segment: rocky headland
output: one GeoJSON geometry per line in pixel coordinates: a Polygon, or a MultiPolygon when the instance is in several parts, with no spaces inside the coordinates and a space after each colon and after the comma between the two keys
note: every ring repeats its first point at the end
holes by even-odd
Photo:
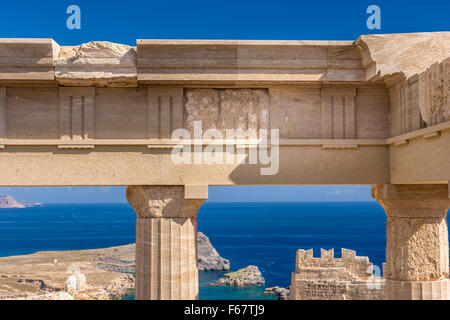
{"type": "Polygon", "coordinates": [[[7,196],[0,196],[0,209],[5,208],[23,208],[39,206],[43,206],[43,204],[38,202],[37,203],[27,202],[20,202],[16,200],[11,196],[9,195],[5,195],[7,196]]]}
{"type": "Polygon", "coordinates": [[[229,260],[222,258],[217,251],[212,245],[209,239],[206,235],[201,232],[198,232],[198,267],[199,271],[226,271],[230,270],[230,264],[229,260]]]}
{"type": "MultiPolygon", "coordinates": [[[[19,299],[34,300],[110,300],[119,299],[134,289],[135,283],[134,277],[135,267],[135,244],[104,249],[51,252],[39,252],[29,255],[0,258],[0,300],[15,300],[19,299]]],[[[199,233],[198,239],[199,243],[198,256],[199,267],[200,271],[218,271],[229,270],[230,264],[228,260],[221,257],[214,248],[206,235],[199,233]]]]}
{"type": "Polygon", "coordinates": [[[0,299],[7,300],[23,299],[28,300],[104,300],[118,299],[134,288],[134,276],[130,274],[108,271],[98,267],[96,260],[101,257],[111,255],[116,248],[106,249],[51,252],[39,252],[29,255],[0,258],[0,299]]]}
{"type": "Polygon", "coordinates": [[[17,201],[12,197],[8,195],[6,196],[0,196],[0,208],[25,208],[25,205],[17,201]]]}
{"type": "Polygon", "coordinates": [[[239,270],[238,271],[225,274],[224,277],[219,279],[211,284],[213,286],[227,286],[225,285],[234,286],[265,286],[265,280],[262,275],[257,266],[251,265],[247,267],[239,270]]]}
{"type": "MultiPolygon", "coordinates": [[[[135,270],[135,244],[130,244],[130,245],[113,248],[113,250],[106,255],[103,255],[96,258],[96,261],[99,268],[109,271],[114,272],[134,274],[135,270]]],[[[206,235],[201,232],[198,232],[198,267],[199,271],[228,271],[230,268],[230,261],[220,256],[216,249],[215,249],[206,235]]]]}

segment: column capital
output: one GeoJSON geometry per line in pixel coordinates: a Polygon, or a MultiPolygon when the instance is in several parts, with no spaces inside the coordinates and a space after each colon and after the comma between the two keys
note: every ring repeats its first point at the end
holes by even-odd
{"type": "Polygon", "coordinates": [[[204,192],[194,198],[191,193],[186,193],[186,186],[128,186],[126,193],[126,198],[137,214],[138,218],[192,218],[197,216],[197,213],[207,197],[204,192]]]}
{"type": "Polygon", "coordinates": [[[447,210],[450,206],[450,200],[448,186],[447,184],[402,185],[385,184],[387,185],[372,185],[372,197],[377,200],[384,209],[389,217],[431,218],[436,217],[445,217],[447,210]]]}
{"type": "Polygon", "coordinates": [[[434,185],[373,185],[372,190],[372,195],[385,210],[387,215],[386,226],[386,264],[384,270],[384,274],[386,281],[386,290],[388,299],[437,299],[446,298],[448,294],[438,294],[437,291],[447,290],[449,267],[449,257],[448,234],[446,215],[450,202],[447,184],[436,184],[434,185]]]}

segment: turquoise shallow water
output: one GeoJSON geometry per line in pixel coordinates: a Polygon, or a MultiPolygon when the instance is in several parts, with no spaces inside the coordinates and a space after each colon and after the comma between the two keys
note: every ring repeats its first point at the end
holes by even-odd
{"type": "MultiPolygon", "coordinates": [[[[199,296],[200,300],[227,300],[231,299],[236,300],[276,300],[278,296],[272,295],[268,295],[264,294],[265,287],[253,287],[241,288],[228,286],[224,286],[218,287],[209,285],[210,283],[223,276],[224,272],[199,272],[199,296]]],[[[123,296],[123,300],[134,300],[134,292],[131,292],[128,296],[124,297],[123,296]]]]}
{"type": "Polygon", "coordinates": [[[226,300],[231,298],[235,300],[274,300],[278,298],[274,295],[268,295],[264,294],[265,287],[255,287],[243,288],[228,286],[223,286],[217,287],[209,285],[210,283],[223,276],[224,272],[200,272],[199,277],[200,282],[199,285],[199,298],[202,300],[226,300]]]}
{"type": "MultiPolygon", "coordinates": [[[[252,264],[258,266],[266,280],[266,286],[289,286],[291,273],[294,269],[295,254],[298,249],[314,249],[316,256],[321,248],[335,248],[336,256],[340,256],[340,247],[356,250],[359,256],[368,256],[374,264],[381,266],[385,259],[385,213],[375,201],[366,203],[206,203],[201,209],[198,216],[198,229],[206,234],[222,256],[230,260],[232,271],[252,264]]],[[[135,242],[135,215],[130,206],[126,204],[104,204],[92,205],[68,204],[66,205],[48,205],[42,208],[10,209],[0,209],[0,256],[8,256],[32,253],[38,251],[92,249],[123,245],[135,242]]],[[[262,294],[263,288],[249,288],[211,287],[207,284],[221,275],[217,273],[200,273],[200,299],[274,299],[275,297],[262,294]]]]}

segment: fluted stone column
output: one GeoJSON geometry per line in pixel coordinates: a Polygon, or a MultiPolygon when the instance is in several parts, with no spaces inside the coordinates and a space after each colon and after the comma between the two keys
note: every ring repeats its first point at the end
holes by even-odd
{"type": "Polygon", "coordinates": [[[136,283],[135,296],[136,300],[194,300],[198,298],[197,232],[197,212],[205,200],[198,196],[187,195],[183,186],[130,186],[127,190],[127,199],[137,214],[136,237],[136,283]]]}
{"type": "Polygon", "coordinates": [[[373,196],[385,210],[387,215],[387,227],[386,264],[384,270],[386,282],[386,289],[387,299],[394,300],[445,300],[450,299],[449,292],[450,287],[449,278],[449,253],[448,232],[446,215],[450,204],[448,185],[377,185],[372,187],[373,196]]]}

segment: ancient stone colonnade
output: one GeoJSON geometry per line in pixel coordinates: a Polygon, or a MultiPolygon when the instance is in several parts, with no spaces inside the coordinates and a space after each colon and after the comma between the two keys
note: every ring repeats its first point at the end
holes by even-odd
{"type": "MultiPolygon", "coordinates": [[[[197,211],[208,196],[208,185],[373,185],[373,197],[383,206],[388,217],[385,274],[387,299],[449,299],[449,252],[446,214],[449,207],[450,151],[450,32],[361,36],[357,41],[282,41],[138,40],[136,48],[102,41],[65,48],[48,39],[0,39],[0,186],[128,186],[126,197],[137,213],[136,299],[198,299],[198,281],[196,237],[197,211]],[[250,145],[237,141],[214,141],[216,145],[231,145],[231,150],[241,150],[247,158],[253,148],[279,153],[279,170],[274,175],[263,175],[260,170],[268,164],[233,161],[224,163],[175,163],[171,157],[178,144],[170,137],[174,130],[184,128],[191,132],[199,120],[205,129],[214,128],[224,133],[228,129],[256,130],[279,129],[279,143],[269,142],[268,146],[250,145]]],[[[236,160],[237,155],[227,149],[218,155],[236,160]]],[[[192,157],[206,152],[203,141],[192,157]]]]}

